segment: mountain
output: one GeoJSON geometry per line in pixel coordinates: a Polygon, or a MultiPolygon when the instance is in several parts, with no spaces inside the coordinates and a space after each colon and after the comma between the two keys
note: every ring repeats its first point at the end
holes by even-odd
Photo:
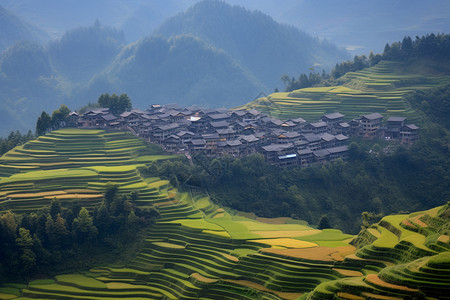
{"type": "Polygon", "coordinates": [[[53,65],[58,72],[65,78],[76,83],[85,83],[89,81],[93,75],[99,72],[112,62],[113,58],[119,53],[125,44],[123,33],[111,27],[103,26],[97,21],[93,26],[76,28],[67,32],[59,39],[50,43],[48,47],[48,52],[53,65]]]}
{"type": "Polygon", "coordinates": [[[55,78],[55,73],[44,47],[34,42],[21,41],[10,47],[0,55],[0,90],[2,95],[2,99],[0,107],[0,116],[3,123],[0,134],[5,135],[14,130],[26,131],[34,128],[36,117],[42,110],[52,108],[55,99],[61,100],[61,94],[58,86],[59,82],[55,78]]]}
{"type": "Polygon", "coordinates": [[[181,105],[224,106],[230,106],[237,105],[244,100],[255,96],[263,87],[257,80],[228,55],[223,51],[213,47],[196,37],[188,35],[181,35],[166,39],[160,36],[149,37],[125,48],[116,58],[110,68],[93,80],[88,93],[97,95],[103,92],[106,88],[112,92],[117,90],[128,93],[136,107],[145,107],[152,103],[177,103],[181,105]]]}
{"type": "Polygon", "coordinates": [[[14,14],[0,5],[0,53],[8,47],[19,41],[25,40],[44,41],[47,37],[45,33],[34,27],[22,20],[14,14]]]}
{"type": "Polygon", "coordinates": [[[223,1],[213,0],[206,0],[196,4],[186,11],[166,21],[155,33],[168,37],[181,34],[190,34],[199,37],[215,47],[223,50],[238,61],[243,67],[247,69],[266,86],[266,91],[272,89],[280,83],[280,79],[283,74],[297,74],[301,72],[307,72],[309,68],[315,68],[319,71],[330,68],[336,62],[348,58],[347,53],[338,50],[335,46],[324,41],[320,41],[296,28],[275,22],[271,17],[258,11],[251,11],[239,6],[232,6],[223,1]]]}

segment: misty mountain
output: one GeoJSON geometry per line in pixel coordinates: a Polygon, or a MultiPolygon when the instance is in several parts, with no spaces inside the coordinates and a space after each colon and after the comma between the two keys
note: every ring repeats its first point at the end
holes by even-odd
{"type": "Polygon", "coordinates": [[[152,103],[178,103],[182,105],[191,105],[195,104],[209,107],[226,106],[235,106],[255,96],[263,87],[261,83],[223,51],[210,46],[197,37],[186,35],[181,35],[166,39],[160,36],[149,37],[125,48],[112,65],[105,73],[97,77],[91,84],[89,93],[97,95],[106,91],[115,92],[127,92],[136,107],[144,108],[152,103]]]}
{"type": "Polygon", "coordinates": [[[59,90],[59,83],[55,78],[55,73],[52,67],[46,51],[43,47],[35,42],[21,41],[10,47],[0,55],[0,91],[1,95],[0,110],[0,118],[2,122],[0,134],[4,135],[13,130],[18,130],[25,131],[34,127],[36,115],[43,110],[53,107],[55,101],[61,101],[61,93],[59,90]]]}
{"type": "Polygon", "coordinates": [[[155,33],[168,37],[181,34],[190,34],[199,37],[215,47],[223,50],[238,61],[242,65],[255,75],[267,88],[272,89],[280,83],[280,79],[283,74],[299,74],[315,67],[317,71],[328,69],[338,61],[348,58],[347,53],[340,51],[333,45],[319,40],[296,28],[275,22],[271,17],[258,11],[251,11],[239,6],[232,6],[223,1],[213,0],[206,0],[196,4],[185,12],[179,14],[165,22],[155,33]]]}
{"type": "Polygon", "coordinates": [[[0,5],[0,52],[17,42],[26,40],[31,41],[37,41],[41,42],[46,38],[46,34],[43,32],[27,23],[0,5]]]}
{"type": "Polygon", "coordinates": [[[61,39],[51,42],[48,47],[48,51],[54,67],[64,78],[80,83],[89,81],[93,75],[99,72],[112,62],[113,58],[119,53],[125,44],[123,33],[111,27],[102,26],[97,21],[93,26],[87,27],[80,27],[65,33],[61,39]]]}

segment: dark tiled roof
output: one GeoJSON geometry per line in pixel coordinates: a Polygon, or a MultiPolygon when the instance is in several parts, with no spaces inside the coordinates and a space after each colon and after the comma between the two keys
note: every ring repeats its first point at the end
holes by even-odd
{"type": "Polygon", "coordinates": [[[348,138],[348,137],[342,134],[339,134],[335,136],[338,141],[340,141],[347,140],[348,138]]]}
{"type": "Polygon", "coordinates": [[[340,146],[326,149],[327,150],[332,154],[335,153],[339,153],[343,152],[348,151],[348,148],[345,144],[344,146],[340,146]]]}
{"type": "Polygon", "coordinates": [[[320,150],[313,151],[313,152],[316,157],[324,157],[329,155],[330,154],[328,150],[324,149],[320,150]]]}
{"type": "Polygon", "coordinates": [[[115,120],[118,118],[111,114],[103,114],[105,115],[101,115],[101,119],[102,118],[107,121],[110,121],[115,120]]]}
{"type": "Polygon", "coordinates": [[[306,119],[305,121],[304,119],[300,117],[298,118],[290,120],[295,123],[306,123],[306,119]]]}
{"type": "Polygon", "coordinates": [[[340,118],[344,117],[344,115],[338,112],[333,113],[327,114],[326,114],[322,117],[326,117],[324,118],[331,120],[340,118]]]}
{"type": "Polygon", "coordinates": [[[409,124],[404,127],[406,127],[412,130],[417,130],[420,128],[413,124],[409,124]]]}
{"type": "Polygon", "coordinates": [[[309,148],[305,149],[299,150],[296,152],[300,155],[304,155],[311,154],[313,153],[311,149],[309,148]]]}
{"type": "Polygon", "coordinates": [[[216,122],[210,122],[210,125],[215,128],[226,127],[228,127],[230,125],[229,122],[225,121],[218,121],[216,122]]]}
{"type": "Polygon", "coordinates": [[[321,139],[320,136],[316,135],[312,133],[307,133],[309,134],[302,134],[303,138],[307,141],[310,142],[319,141],[321,139]]]}
{"type": "Polygon", "coordinates": [[[387,121],[390,122],[404,122],[406,119],[406,117],[405,117],[391,116],[393,117],[389,117],[387,121]]]}
{"type": "Polygon", "coordinates": [[[270,145],[262,147],[266,152],[277,152],[282,151],[289,148],[293,147],[293,145],[291,144],[270,144],[270,145]]]}
{"type": "Polygon", "coordinates": [[[325,127],[328,125],[324,122],[320,121],[318,122],[310,123],[311,126],[316,128],[325,127]]]}
{"type": "Polygon", "coordinates": [[[207,142],[203,139],[198,139],[194,140],[191,140],[191,143],[194,145],[205,145],[206,143],[207,142]]]}
{"type": "Polygon", "coordinates": [[[324,133],[319,135],[321,139],[328,142],[334,140],[335,138],[335,136],[331,134],[327,133],[324,133]]]}
{"type": "Polygon", "coordinates": [[[240,141],[241,140],[245,140],[247,142],[255,142],[259,140],[258,138],[253,135],[241,135],[243,136],[239,136],[240,141]]]}
{"type": "Polygon", "coordinates": [[[203,139],[208,140],[210,140],[219,139],[219,135],[216,133],[212,134],[202,134],[203,139]]]}
{"type": "Polygon", "coordinates": [[[383,118],[383,116],[381,114],[377,113],[370,113],[372,114],[363,115],[360,117],[365,118],[369,120],[373,120],[383,118]]]}
{"type": "Polygon", "coordinates": [[[171,123],[171,124],[160,126],[157,127],[160,128],[162,130],[168,130],[177,128],[180,126],[176,123],[171,123]]]}

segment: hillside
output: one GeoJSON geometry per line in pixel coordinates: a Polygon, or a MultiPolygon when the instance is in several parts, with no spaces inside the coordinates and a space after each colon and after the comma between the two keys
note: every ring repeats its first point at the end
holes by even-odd
{"type": "Polygon", "coordinates": [[[102,85],[102,81],[110,86],[109,90],[120,90],[129,94],[135,106],[144,108],[153,103],[176,103],[188,106],[195,104],[207,107],[217,107],[239,105],[243,99],[254,97],[263,87],[257,79],[243,69],[233,58],[222,51],[207,44],[195,36],[187,35],[180,35],[167,39],[156,36],[144,39],[125,48],[116,58],[114,62],[104,74],[100,75],[90,84],[90,95],[102,93],[105,89],[102,85]],[[100,87],[96,88],[99,83],[100,87]]]}
{"type": "Polygon", "coordinates": [[[337,80],[340,85],[334,86],[305,88],[288,92],[274,93],[266,97],[256,100],[244,106],[267,112],[282,119],[294,118],[300,116],[307,120],[318,120],[322,114],[339,111],[349,118],[358,117],[362,114],[377,112],[387,116],[405,116],[412,122],[418,121],[419,115],[406,100],[406,96],[412,92],[429,89],[434,87],[443,86],[450,83],[450,71],[448,61],[434,58],[418,58],[407,60],[384,60],[372,67],[354,72],[349,72],[337,80]]]}
{"type": "Polygon", "coordinates": [[[317,230],[308,226],[303,222],[285,218],[269,219],[261,218],[251,219],[242,215],[232,215],[201,193],[193,194],[171,186],[169,182],[158,178],[145,170],[153,161],[168,159],[151,151],[139,140],[125,133],[88,130],[67,129],[53,132],[12,150],[1,158],[0,173],[2,225],[6,224],[5,208],[17,213],[25,213],[44,206],[56,196],[64,207],[76,200],[92,211],[102,197],[108,182],[116,182],[121,192],[137,191],[136,207],[157,209],[160,215],[155,224],[148,228],[147,236],[137,256],[125,265],[107,265],[71,274],[57,275],[52,278],[31,281],[26,285],[5,283],[0,289],[1,296],[10,299],[78,299],[84,297],[158,298],[177,299],[183,298],[246,299],[262,298],[279,299],[295,299],[299,297],[327,297],[347,285],[356,285],[350,290],[345,288],[345,293],[379,293],[386,295],[444,296],[447,291],[439,282],[447,282],[449,241],[448,236],[448,206],[408,215],[395,215],[386,217],[380,222],[364,231],[352,242],[360,250],[349,244],[353,237],[334,229],[317,230]],[[399,264],[398,269],[414,267],[413,263],[424,265],[414,278],[422,278],[418,285],[405,278],[400,283],[392,264],[399,264]],[[363,279],[367,286],[360,289],[363,279]],[[434,254],[432,259],[421,257],[434,254]]]}
{"type": "Polygon", "coordinates": [[[66,80],[75,85],[79,85],[88,83],[92,76],[100,72],[111,63],[114,58],[121,50],[125,44],[123,33],[111,27],[103,26],[97,21],[93,26],[85,27],[81,27],[68,31],[59,39],[50,43],[47,48],[48,55],[56,72],[62,77],[62,83],[66,80]]]}
{"type": "MultiPolygon", "coordinates": [[[[164,295],[170,299],[208,295],[230,299],[245,295],[249,299],[255,296],[269,296],[278,299],[290,299],[310,290],[323,280],[336,279],[344,276],[332,269],[346,255],[354,252],[354,247],[348,244],[351,237],[337,230],[319,230],[309,227],[305,223],[288,218],[255,220],[229,213],[201,193],[196,196],[171,186],[168,181],[146,175],[146,170],[152,161],[171,158],[151,153],[141,141],[125,133],[90,130],[67,129],[53,132],[12,150],[2,157],[0,167],[1,211],[11,210],[16,213],[30,212],[43,207],[56,197],[61,201],[62,206],[70,206],[75,201],[92,211],[100,202],[106,187],[113,181],[119,186],[119,192],[137,191],[138,196],[135,201],[138,208],[156,208],[160,215],[155,225],[150,227],[142,249],[135,259],[125,266],[108,266],[100,267],[78,274],[56,276],[56,280],[41,280],[31,283],[23,292],[24,296],[32,298],[77,297],[81,295],[107,297],[113,293],[125,297],[160,297],[164,295]],[[305,262],[297,259],[303,254],[308,258],[305,262]]],[[[14,288],[0,288],[3,293],[10,294],[14,288]]]]}
{"type": "Polygon", "coordinates": [[[359,276],[327,282],[320,285],[304,299],[334,299],[335,295],[340,299],[362,299],[366,298],[379,299],[395,299],[431,297],[439,299],[449,299],[450,269],[449,218],[449,204],[429,210],[406,215],[393,215],[385,217],[379,222],[362,231],[353,243],[359,247],[355,254],[346,257],[343,264],[359,266],[366,270],[365,276],[359,276]]]}
{"type": "Polygon", "coordinates": [[[236,60],[242,66],[248,70],[266,86],[266,90],[271,90],[280,83],[280,79],[283,74],[295,74],[299,72],[306,72],[308,68],[315,67],[321,70],[330,68],[336,62],[347,58],[347,54],[337,49],[334,45],[323,42],[296,28],[278,23],[269,16],[257,11],[251,11],[239,6],[232,6],[223,1],[213,0],[206,0],[198,3],[186,11],[167,20],[155,33],[168,37],[181,34],[191,34],[200,38],[217,48],[223,50],[236,60]]]}

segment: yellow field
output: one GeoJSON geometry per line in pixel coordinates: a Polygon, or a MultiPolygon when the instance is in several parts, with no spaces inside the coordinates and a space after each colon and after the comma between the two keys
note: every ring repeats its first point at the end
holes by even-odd
{"type": "Polygon", "coordinates": [[[272,246],[279,246],[289,248],[305,248],[318,247],[318,244],[311,242],[296,240],[288,238],[277,238],[273,239],[261,239],[253,240],[251,241],[256,242],[272,246]]]}
{"type": "Polygon", "coordinates": [[[286,230],[260,231],[250,231],[253,233],[259,235],[264,238],[283,238],[299,237],[312,235],[316,234],[320,232],[320,230],[316,230],[312,229],[313,230],[302,230],[298,231],[294,230],[286,230]]]}

